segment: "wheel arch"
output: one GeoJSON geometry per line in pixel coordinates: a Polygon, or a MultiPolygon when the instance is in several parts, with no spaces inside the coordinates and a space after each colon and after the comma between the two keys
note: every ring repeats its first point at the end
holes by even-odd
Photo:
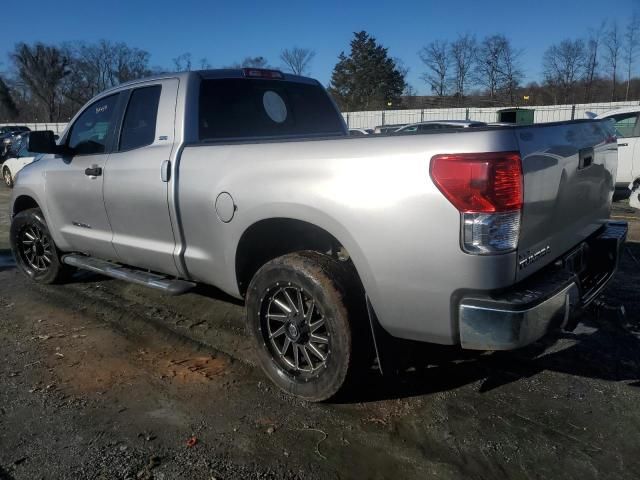
{"type": "Polygon", "coordinates": [[[29,195],[23,194],[18,196],[17,196],[13,202],[12,211],[12,215],[14,216],[23,211],[32,208],[41,208],[36,199],[29,195]]]}
{"type": "Polygon", "coordinates": [[[269,261],[280,256],[299,251],[309,250],[328,255],[351,264],[360,283],[365,290],[359,262],[352,255],[356,249],[347,241],[347,245],[335,235],[326,229],[314,223],[294,218],[282,217],[273,217],[259,220],[247,227],[242,234],[237,244],[235,254],[235,270],[237,285],[240,293],[243,297],[251,280],[260,267],[269,261]]]}

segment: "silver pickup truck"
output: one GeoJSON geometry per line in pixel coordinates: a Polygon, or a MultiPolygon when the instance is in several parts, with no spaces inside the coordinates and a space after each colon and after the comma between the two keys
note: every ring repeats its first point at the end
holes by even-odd
{"type": "Polygon", "coordinates": [[[261,366],[272,381],[289,393],[314,402],[331,397],[380,356],[380,335],[485,350],[514,349],[536,341],[551,329],[565,327],[600,292],[614,274],[627,230],[626,224],[608,221],[617,166],[617,145],[610,122],[587,120],[518,127],[488,127],[423,134],[350,137],[339,111],[318,81],[270,70],[246,69],[168,74],[123,85],[100,94],[80,110],[56,144],[52,132],[32,132],[29,150],[46,154],[18,174],[12,202],[11,244],[19,270],[38,283],[62,282],[77,267],[179,294],[202,282],[246,301],[247,325],[261,366]]]}

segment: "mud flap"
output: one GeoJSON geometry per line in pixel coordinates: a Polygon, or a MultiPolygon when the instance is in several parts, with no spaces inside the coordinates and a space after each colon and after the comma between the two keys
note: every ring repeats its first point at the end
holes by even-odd
{"type": "Polygon", "coordinates": [[[393,338],[380,325],[374,310],[368,296],[366,298],[366,305],[377,361],[377,365],[379,370],[382,375],[389,374],[394,371],[394,366],[392,348],[393,350],[393,338]]]}

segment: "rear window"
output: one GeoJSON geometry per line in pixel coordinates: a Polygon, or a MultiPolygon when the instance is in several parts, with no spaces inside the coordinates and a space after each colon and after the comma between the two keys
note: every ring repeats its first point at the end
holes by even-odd
{"type": "Polygon", "coordinates": [[[133,90],[130,97],[123,123],[120,141],[120,151],[128,150],[142,147],[153,143],[155,137],[156,121],[161,91],[161,85],[140,88],[133,90]]]}
{"type": "Polygon", "coordinates": [[[199,102],[199,137],[201,141],[209,141],[263,137],[285,137],[335,135],[344,135],[343,125],[339,114],[325,91],[320,86],[276,80],[254,79],[212,79],[202,81],[199,102]]]}

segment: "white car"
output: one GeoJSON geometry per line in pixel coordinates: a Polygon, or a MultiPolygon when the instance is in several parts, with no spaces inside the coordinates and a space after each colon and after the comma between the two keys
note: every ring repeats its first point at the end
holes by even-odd
{"type": "Polygon", "coordinates": [[[12,157],[7,159],[2,165],[2,176],[6,184],[9,188],[13,187],[17,173],[27,165],[33,162],[39,154],[28,151],[28,141],[23,141],[16,154],[12,157]]]}
{"type": "Polygon", "coordinates": [[[617,192],[631,190],[630,201],[630,205],[636,208],[640,208],[640,126],[639,118],[640,116],[640,106],[633,106],[607,111],[596,115],[595,118],[600,119],[610,118],[613,122],[617,133],[618,155],[618,165],[616,179],[616,188],[617,192]]]}
{"type": "Polygon", "coordinates": [[[349,135],[352,136],[362,136],[369,135],[374,133],[374,130],[372,129],[350,128],[352,129],[349,129],[349,135]]]}

